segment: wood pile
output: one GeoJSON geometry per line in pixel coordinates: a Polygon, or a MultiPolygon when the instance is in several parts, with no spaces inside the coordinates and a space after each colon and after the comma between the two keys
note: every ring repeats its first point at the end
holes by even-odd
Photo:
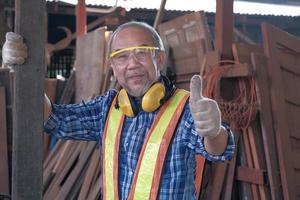
{"type": "MultiPolygon", "coordinates": [[[[95,142],[79,141],[61,141],[59,140],[55,147],[46,158],[44,162],[44,175],[43,179],[44,185],[44,195],[43,199],[99,199],[101,195],[101,165],[99,145],[95,142]]],[[[112,72],[110,68],[106,67],[105,59],[106,55],[106,45],[111,33],[104,28],[99,28],[83,36],[80,36],[77,41],[77,46],[75,69],[68,81],[59,103],[70,103],[73,95],[75,94],[75,102],[79,102],[82,100],[88,100],[97,95],[101,94],[110,88],[118,88],[116,80],[112,78],[112,72]]]]}
{"type": "Polygon", "coordinates": [[[218,52],[208,48],[207,44],[212,43],[204,13],[200,12],[186,15],[159,25],[159,30],[165,44],[169,46],[171,69],[175,74],[175,84],[189,90],[189,78],[194,74],[200,74],[204,77],[205,92],[208,97],[214,98],[218,102],[223,115],[223,121],[229,123],[234,132],[236,145],[236,154],[229,162],[207,165],[202,192],[202,199],[300,199],[300,194],[298,188],[300,188],[300,163],[298,158],[300,150],[300,136],[298,120],[300,116],[300,39],[293,36],[268,24],[262,24],[263,46],[255,45],[251,39],[236,30],[234,32],[236,37],[248,43],[237,43],[232,45],[233,60],[222,60],[218,52]],[[193,35],[189,31],[193,29],[193,35]]]}
{"type": "MultiPolygon", "coordinates": [[[[189,80],[193,74],[201,74],[204,79],[205,91],[206,95],[218,101],[223,114],[223,121],[230,124],[234,132],[237,148],[234,156],[230,161],[223,163],[206,163],[201,199],[300,199],[300,193],[300,159],[298,159],[300,151],[300,126],[297,122],[300,115],[300,40],[293,36],[268,24],[262,24],[263,46],[253,44],[250,39],[238,32],[237,36],[242,38],[249,43],[237,43],[232,45],[233,60],[221,60],[221,56],[213,48],[213,41],[203,12],[196,12],[159,25],[158,29],[164,42],[168,46],[169,59],[167,75],[173,75],[173,80],[179,88],[189,89],[189,80]]],[[[44,199],[101,199],[101,162],[99,145],[94,142],[78,141],[65,141],[59,140],[52,150],[48,151],[49,139],[45,136],[43,187],[44,199]]],[[[66,83],[62,93],[57,97],[59,82],[55,80],[47,80],[45,88],[49,97],[58,103],[71,103],[76,91],[75,101],[88,100],[96,95],[101,94],[108,89],[119,87],[113,78],[111,69],[107,67],[104,59],[106,55],[106,44],[110,33],[103,27],[78,38],[78,44],[75,69],[66,83]]],[[[12,75],[8,69],[0,69],[0,196],[9,195],[10,169],[11,158],[12,102],[11,90],[12,86],[12,75]]]]}

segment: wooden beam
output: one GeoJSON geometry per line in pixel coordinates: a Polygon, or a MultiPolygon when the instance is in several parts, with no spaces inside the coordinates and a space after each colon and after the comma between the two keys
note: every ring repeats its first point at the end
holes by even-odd
{"type": "Polygon", "coordinates": [[[250,167],[246,167],[241,166],[237,167],[236,175],[235,176],[236,180],[242,181],[250,183],[259,185],[263,185],[267,184],[266,180],[267,178],[267,174],[266,170],[261,169],[257,169],[250,167]]]}
{"type": "Polygon", "coordinates": [[[76,6],[76,30],[77,36],[83,35],[86,34],[87,30],[86,25],[86,9],[85,0],[78,0],[78,2],[76,6]]]}
{"type": "Polygon", "coordinates": [[[158,26],[161,22],[162,21],[165,9],[165,5],[167,0],[161,0],[161,4],[156,16],[155,19],[154,26],[153,24],[154,29],[156,29],[157,31],[158,26]]]}
{"type": "Polygon", "coordinates": [[[216,0],[216,6],[215,27],[215,50],[221,55],[221,59],[231,59],[233,58],[231,49],[233,38],[233,0],[216,0]]]}
{"type": "Polygon", "coordinates": [[[5,91],[5,87],[0,87],[0,125],[1,123],[0,130],[0,193],[8,195],[9,193],[9,173],[8,160],[7,141],[7,131],[6,124],[7,126],[6,115],[6,104],[5,91]]]}
{"type": "Polygon", "coordinates": [[[37,0],[15,0],[15,31],[24,37],[27,45],[30,51],[28,59],[23,65],[13,67],[15,75],[14,86],[13,119],[13,137],[12,180],[12,199],[19,200],[17,199],[30,200],[35,199],[37,200],[42,199],[42,181],[43,137],[43,107],[44,93],[43,95],[45,65],[44,52],[46,39],[45,8],[45,1],[37,0]]]}

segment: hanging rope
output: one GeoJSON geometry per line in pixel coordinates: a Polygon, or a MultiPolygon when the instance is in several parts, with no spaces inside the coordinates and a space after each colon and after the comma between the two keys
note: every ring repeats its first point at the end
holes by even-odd
{"type": "Polygon", "coordinates": [[[255,117],[257,112],[257,98],[254,79],[253,77],[241,77],[237,78],[239,87],[238,95],[234,99],[230,100],[224,100],[219,93],[218,95],[217,89],[220,85],[221,77],[231,68],[222,67],[226,64],[236,64],[236,61],[228,60],[223,60],[214,65],[209,72],[204,72],[203,78],[206,82],[206,86],[204,90],[204,95],[217,101],[219,106],[222,113],[223,121],[224,121],[234,126],[233,128],[239,129],[243,129],[247,128],[255,117]]]}

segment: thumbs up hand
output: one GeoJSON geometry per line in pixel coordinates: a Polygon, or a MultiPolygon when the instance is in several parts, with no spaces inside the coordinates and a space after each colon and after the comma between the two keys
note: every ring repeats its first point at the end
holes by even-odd
{"type": "Polygon", "coordinates": [[[219,134],[221,127],[221,113],[218,106],[217,102],[211,99],[202,96],[202,80],[201,76],[197,75],[194,75],[191,80],[190,87],[190,91],[191,93],[189,102],[190,106],[191,113],[194,120],[196,130],[200,136],[211,138],[211,139],[215,137],[219,134]]]}

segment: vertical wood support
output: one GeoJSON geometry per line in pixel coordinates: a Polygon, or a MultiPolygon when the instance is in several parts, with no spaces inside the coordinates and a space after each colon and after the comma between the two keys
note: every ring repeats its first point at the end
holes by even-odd
{"type": "Polygon", "coordinates": [[[42,185],[43,187],[42,176],[43,142],[43,103],[44,97],[43,92],[44,88],[45,56],[44,52],[46,40],[45,35],[46,28],[45,23],[45,0],[15,0],[15,31],[23,36],[28,47],[29,51],[29,56],[27,60],[24,64],[13,68],[15,72],[14,88],[13,117],[13,131],[12,186],[12,199],[17,200],[21,199],[23,200],[42,199],[42,185]]]}
{"type": "Polygon", "coordinates": [[[7,115],[6,108],[6,107],[5,87],[0,86],[0,193],[9,195],[9,169],[8,165],[7,138],[7,128],[6,113],[7,115]]]}
{"type": "Polygon", "coordinates": [[[216,0],[216,6],[215,27],[215,50],[221,55],[221,59],[232,59],[233,57],[232,53],[233,31],[233,0],[216,0]]]}
{"type": "Polygon", "coordinates": [[[167,0],[161,0],[161,4],[156,16],[155,21],[153,26],[155,30],[156,29],[157,31],[158,27],[158,26],[161,22],[163,18],[165,9],[165,5],[167,0]]]}
{"type": "Polygon", "coordinates": [[[86,34],[87,30],[86,19],[86,9],[85,0],[78,0],[78,2],[76,6],[76,29],[77,37],[81,35],[82,35],[86,34]]]}

